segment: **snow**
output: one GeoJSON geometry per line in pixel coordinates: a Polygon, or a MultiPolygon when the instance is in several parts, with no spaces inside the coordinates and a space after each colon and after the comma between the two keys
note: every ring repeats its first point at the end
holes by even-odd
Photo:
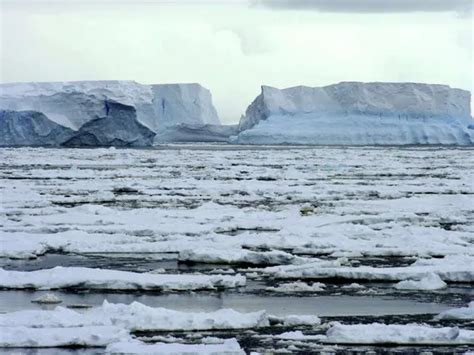
{"type": "MultiPolygon", "coordinates": [[[[131,108],[134,112],[134,118],[141,127],[128,133],[137,135],[144,135],[143,139],[149,139],[149,133],[144,133],[144,128],[154,133],[163,132],[167,129],[183,124],[193,126],[214,125],[219,126],[220,122],[213,104],[210,92],[198,84],[167,84],[145,85],[132,81],[79,81],[75,82],[14,83],[0,84],[0,109],[5,109],[17,111],[28,110],[41,112],[50,120],[61,126],[77,131],[87,123],[108,116],[108,107],[107,102],[114,102],[131,108]]],[[[113,124],[107,121],[98,121],[93,123],[100,129],[106,130],[105,135],[118,134],[122,139],[126,132],[121,126],[115,129],[113,124]]],[[[220,128],[201,128],[195,134],[199,136],[204,134],[206,129],[219,135],[220,128]]],[[[162,134],[161,138],[169,141],[173,139],[162,134]]],[[[65,142],[57,140],[54,145],[65,142]]],[[[226,135],[225,129],[221,132],[226,135]]],[[[140,145],[135,141],[135,146],[140,145]]],[[[82,136],[86,132],[80,132],[82,136]]]]}
{"type": "Polygon", "coordinates": [[[238,275],[211,275],[157,274],[131,272],[80,267],[64,267],[58,266],[51,269],[45,269],[29,272],[0,270],[0,287],[11,289],[42,289],[81,288],[107,290],[151,290],[170,291],[224,288],[232,288],[245,285],[246,280],[244,276],[238,275]]]}
{"type": "Polygon", "coordinates": [[[453,89],[448,86],[413,83],[375,83],[344,82],[323,87],[309,87],[299,86],[281,90],[263,85],[261,93],[248,108],[239,125],[240,134],[232,139],[233,143],[248,144],[308,144],[331,145],[395,145],[418,144],[451,144],[468,145],[474,143],[474,131],[468,127],[474,123],[470,115],[470,92],[459,89],[453,89]]]}
{"type": "Polygon", "coordinates": [[[452,309],[445,311],[441,313],[438,316],[434,317],[438,320],[451,319],[461,319],[474,320],[474,301],[473,301],[469,303],[467,307],[464,307],[452,309]]]}
{"type": "Polygon", "coordinates": [[[23,326],[2,326],[0,329],[0,347],[6,348],[21,347],[29,348],[60,347],[104,347],[111,343],[123,341],[129,337],[128,332],[122,328],[110,326],[75,327],[63,328],[38,328],[23,326]]]}
{"type": "Polygon", "coordinates": [[[402,290],[436,290],[443,289],[447,287],[447,285],[437,274],[433,273],[429,273],[428,275],[424,277],[419,280],[408,280],[402,281],[393,286],[397,289],[402,290]]]}
{"type": "Polygon", "coordinates": [[[245,353],[234,337],[230,339],[226,339],[222,344],[188,344],[170,343],[172,344],[162,343],[147,344],[137,340],[123,341],[108,345],[105,352],[107,353],[122,354],[198,354],[245,355],[245,353]]]}
{"type": "Polygon", "coordinates": [[[451,327],[437,328],[425,325],[412,324],[400,325],[388,325],[380,323],[345,325],[335,322],[327,332],[326,337],[323,341],[328,343],[343,344],[402,344],[409,345],[420,344],[443,345],[466,344],[474,344],[474,331],[460,329],[456,327],[451,327]]]}

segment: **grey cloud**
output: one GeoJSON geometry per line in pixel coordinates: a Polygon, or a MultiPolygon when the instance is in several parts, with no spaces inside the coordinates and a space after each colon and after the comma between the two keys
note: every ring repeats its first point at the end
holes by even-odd
{"type": "Polygon", "coordinates": [[[299,9],[314,10],[326,12],[350,12],[373,13],[410,12],[441,12],[452,11],[465,13],[472,11],[472,0],[254,0],[250,2],[254,5],[277,9],[299,9]]]}

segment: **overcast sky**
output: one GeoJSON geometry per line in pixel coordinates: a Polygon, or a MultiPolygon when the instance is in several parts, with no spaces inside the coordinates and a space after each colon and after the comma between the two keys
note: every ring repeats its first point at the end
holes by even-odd
{"type": "Polygon", "coordinates": [[[473,24],[471,0],[250,0],[165,1],[59,0],[50,1],[28,0],[0,0],[1,8],[0,78],[2,82],[124,79],[148,83],[198,82],[211,90],[220,117],[224,123],[237,122],[247,106],[258,94],[262,84],[280,87],[300,85],[318,86],[343,81],[402,81],[440,83],[471,90],[473,85],[473,24]]]}

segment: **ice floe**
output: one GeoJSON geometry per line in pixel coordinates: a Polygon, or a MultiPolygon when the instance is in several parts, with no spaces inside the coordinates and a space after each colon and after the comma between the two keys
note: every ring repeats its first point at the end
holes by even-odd
{"type": "Polygon", "coordinates": [[[428,288],[427,284],[431,281],[435,282],[430,275],[434,273],[443,281],[450,282],[474,282],[474,257],[467,255],[449,255],[443,258],[421,259],[406,267],[381,267],[361,266],[357,267],[343,266],[337,266],[341,264],[340,259],[332,262],[324,261],[320,261],[299,265],[294,265],[271,267],[264,269],[264,273],[273,274],[276,278],[289,279],[295,278],[312,279],[337,278],[353,280],[404,281],[408,279],[425,279],[422,284],[428,288]],[[426,279],[426,277],[431,277],[431,279],[426,279]]]}
{"type": "Polygon", "coordinates": [[[435,318],[439,320],[442,319],[474,319],[474,301],[473,301],[469,303],[467,307],[456,308],[445,311],[441,313],[437,316],[435,318]]]}
{"type": "Polygon", "coordinates": [[[419,280],[409,280],[401,281],[394,286],[396,289],[403,290],[436,290],[443,289],[447,287],[447,285],[437,274],[433,273],[429,273],[429,274],[419,280]]]}
{"type": "Polygon", "coordinates": [[[327,332],[324,342],[340,344],[419,344],[447,345],[462,344],[474,344],[474,331],[460,329],[456,327],[450,327],[438,328],[425,325],[412,324],[402,325],[388,325],[379,323],[346,325],[336,322],[327,332]]]}
{"type": "Polygon", "coordinates": [[[35,303],[44,304],[57,304],[62,302],[62,300],[54,294],[50,293],[47,293],[38,298],[32,300],[31,302],[35,303]]]}
{"type": "Polygon", "coordinates": [[[245,351],[240,346],[235,338],[233,338],[224,340],[222,344],[200,344],[160,343],[149,344],[136,340],[116,342],[108,345],[105,351],[106,353],[121,354],[184,354],[202,354],[215,355],[219,354],[226,355],[246,355],[245,351]]]}
{"type": "Polygon", "coordinates": [[[61,347],[104,347],[111,343],[122,341],[130,338],[128,331],[120,327],[108,326],[72,327],[62,328],[37,328],[25,326],[2,326],[0,329],[0,347],[11,348],[23,347],[28,348],[61,347]]]}
{"type": "Polygon", "coordinates": [[[216,248],[198,248],[196,249],[184,250],[179,253],[179,260],[189,262],[215,263],[224,264],[241,264],[264,265],[276,265],[298,263],[303,263],[309,259],[300,257],[281,251],[256,252],[244,249],[238,250],[223,250],[216,248]]]}
{"type": "MultiPolygon", "coordinates": [[[[268,317],[265,311],[246,313],[237,312],[231,309],[223,309],[213,312],[186,312],[176,311],[164,308],[153,308],[134,301],[131,305],[109,303],[105,301],[101,306],[79,312],[59,306],[52,310],[29,310],[0,314],[0,327],[13,326],[27,326],[37,328],[75,327],[98,326],[116,326],[132,330],[212,330],[258,328],[269,324],[268,317]]],[[[294,318],[293,322],[298,321],[294,318]]]]}
{"type": "Polygon", "coordinates": [[[107,290],[157,290],[168,291],[226,288],[233,288],[245,285],[246,279],[241,275],[219,275],[161,274],[139,273],[114,270],[97,269],[80,267],[58,267],[27,272],[0,270],[0,288],[13,289],[48,289],[81,288],[107,290]]]}
{"type": "Polygon", "coordinates": [[[299,292],[317,292],[324,291],[325,284],[317,282],[310,284],[303,282],[295,282],[291,283],[287,283],[281,284],[275,287],[267,287],[266,289],[267,291],[276,292],[287,293],[294,292],[298,293],[299,292]]]}

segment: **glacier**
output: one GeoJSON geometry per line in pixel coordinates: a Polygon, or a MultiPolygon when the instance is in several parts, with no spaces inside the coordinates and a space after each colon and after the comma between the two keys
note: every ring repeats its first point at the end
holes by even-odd
{"type": "Polygon", "coordinates": [[[231,138],[231,143],[248,144],[292,144],[325,145],[390,145],[435,144],[466,145],[474,144],[474,124],[470,110],[470,92],[445,85],[412,83],[382,83],[342,82],[337,84],[320,87],[312,87],[300,86],[284,89],[262,86],[261,93],[247,109],[239,124],[239,134],[231,138]]]}
{"type": "MultiPolygon", "coordinates": [[[[52,122],[78,133],[69,139],[58,139],[51,145],[84,146],[98,145],[103,146],[148,146],[154,144],[151,135],[159,134],[161,141],[173,141],[173,135],[176,130],[187,130],[187,140],[200,141],[200,136],[205,136],[205,140],[213,140],[212,135],[221,136],[227,134],[226,128],[221,128],[220,121],[213,104],[210,92],[199,84],[166,84],[146,85],[131,81],[79,81],[69,82],[8,83],[0,85],[0,109],[12,111],[35,111],[41,113],[52,122]],[[111,115],[111,107],[118,116],[117,120],[103,119],[111,115]],[[100,131],[91,136],[92,131],[100,131]],[[165,134],[170,129],[170,135],[165,134]],[[119,110],[118,105],[122,105],[119,110]]],[[[8,142],[12,145],[31,145],[24,142],[17,144],[11,139],[7,140],[2,133],[0,142],[8,142]]],[[[16,119],[14,132],[25,129],[21,122],[16,119]]],[[[229,135],[235,131],[227,131],[229,135]]]]}

